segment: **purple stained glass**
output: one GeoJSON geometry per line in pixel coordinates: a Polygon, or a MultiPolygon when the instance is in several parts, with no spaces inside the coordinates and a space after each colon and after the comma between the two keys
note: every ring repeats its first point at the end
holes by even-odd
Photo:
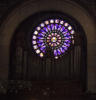
{"type": "Polygon", "coordinates": [[[50,31],[51,30],[51,26],[49,25],[47,25],[48,30],[50,31]]]}
{"type": "Polygon", "coordinates": [[[58,28],[59,31],[61,29],[61,25],[59,25],[58,28]]]}
{"type": "Polygon", "coordinates": [[[71,44],[67,44],[68,48],[70,45],[71,44]]]}
{"type": "Polygon", "coordinates": [[[64,45],[66,46],[70,46],[68,45],[70,44],[65,42],[64,45]]]}
{"type": "Polygon", "coordinates": [[[65,27],[63,26],[60,31],[63,32],[65,29],[65,27]]]}
{"type": "Polygon", "coordinates": [[[65,42],[69,44],[70,42],[71,44],[70,40],[65,40],[65,42]]]}
{"type": "Polygon", "coordinates": [[[65,28],[62,33],[64,34],[68,32],[67,28],[66,30],[65,28]]]}
{"type": "Polygon", "coordinates": [[[57,50],[54,50],[54,55],[57,56],[57,50]]]}
{"type": "Polygon", "coordinates": [[[40,46],[44,46],[44,45],[43,41],[40,45],[40,46]]]}
{"type": "Polygon", "coordinates": [[[36,42],[40,44],[43,43],[43,40],[39,40],[39,41],[36,42]]]}
{"type": "Polygon", "coordinates": [[[43,38],[42,36],[40,36],[36,38],[40,39],[44,39],[43,38]]]}
{"type": "Polygon", "coordinates": [[[67,50],[67,47],[66,46],[62,46],[63,49],[66,50],[67,50]]]}
{"type": "Polygon", "coordinates": [[[64,37],[64,39],[71,39],[69,38],[71,37],[68,36],[64,37]]]}
{"type": "Polygon", "coordinates": [[[57,30],[58,26],[58,24],[55,24],[55,30],[57,30]]]}
{"type": "MultiPolygon", "coordinates": [[[[37,51],[34,49],[36,52],[40,57],[44,57],[44,53],[45,55],[47,50],[47,47],[50,47],[53,52],[54,58],[56,58],[57,60],[58,57],[66,52],[70,46],[72,41],[71,37],[73,37],[73,41],[74,39],[73,34],[76,32],[72,29],[70,29],[70,32],[67,26],[68,25],[70,25],[63,20],[55,19],[50,19],[48,20],[47,20],[43,22],[35,28],[37,29],[35,30],[33,36],[34,34],[34,40],[32,37],[32,42],[33,48],[36,43],[38,47],[38,51],[37,51]]],[[[71,25],[70,26],[71,28],[71,25]]]]}
{"type": "Polygon", "coordinates": [[[39,49],[42,50],[43,50],[47,47],[45,46],[43,46],[39,49]]]}
{"type": "Polygon", "coordinates": [[[46,34],[46,32],[42,29],[39,31],[44,34],[46,34]]]}
{"type": "Polygon", "coordinates": [[[38,35],[44,37],[45,35],[43,33],[39,33],[38,35]]]}
{"type": "Polygon", "coordinates": [[[68,32],[63,35],[65,36],[70,36],[70,32],[69,34],[68,32]]]}
{"type": "Polygon", "coordinates": [[[62,47],[61,47],[60,49],[63,54],[65,51],[62,47]]]}
{"type": "Polygon", "coordinates": [[[59,49],[56,51],[58,51],[58,55],[61,55],[61,53],[59,49]]]}
{"type": "Polygon", "coordinates": [[[46,27],[42,28],[46,31],[44,32],[48,32],[48,29],[46,27]]]}

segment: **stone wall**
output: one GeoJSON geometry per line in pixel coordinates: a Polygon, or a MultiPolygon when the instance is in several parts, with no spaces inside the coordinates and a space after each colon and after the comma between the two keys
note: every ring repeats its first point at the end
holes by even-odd
{"type": "MultiPolygon", "coordinates": [[[[6,16],[6,12],[7,12],[12,9],[13,9],[13,7],[23,2],[25,0],[2,0],[4,1],[1,0],[0,3],[0,18],[4,16],[5,14],[6,16]]],[[[96,16],[96,0],[71,0],[69,1],[73,1],[77,3],[86,9],[90,11],[93,15],[94,16],[96,16]]],[[[63,1],[64,1],[65,0],[63,0],[63,1]]]]}
{"type": "MultiPolygon", "coordinates": [[[[10,46],[12,37],[15,31],[19,24],[31,15],[35,13],[35,12],[42,11],[45,9],[46,11],[49,10],[53,9],[64,12],[72,16],[73,17],[80,23],[84,30],[87,38],[87,44],[88,56],[87,60],[88,74],[88,81],[87,79],[88,85],[88,91],[95,92],[96,92],[96,78],[95,80],[96,74],[96,54],[96,28],[95,30],[96,26],[95,20],[94,18],[96,14],[95,15],[95,0],[94,1],[94,2],[88,2],[91,0],[86,0],[86,3],[85,0],[80,0],[80,5],[76,3],[69,0],[33,0],[26,1],[15,7],[12,6],[16,5],[17,2],[18,5],[18,1],[15,3],[11,0],[12,1],[8,0],[6,1],[8,2],[4,2],[0,3],[1,22],[0,33],[0,79],[8,79],[8,71],[10,55],[10,46]],[[10,12],[10,8],[12,7],[12,9],[10,12]],[[8,15],[5,17],[3,16],[8,15]]],[[[76,0],[74,1],[78,2],[76,0]]]]}

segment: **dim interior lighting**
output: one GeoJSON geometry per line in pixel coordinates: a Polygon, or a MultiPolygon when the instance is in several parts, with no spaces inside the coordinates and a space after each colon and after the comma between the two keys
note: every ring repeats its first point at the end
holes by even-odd
{"type": "Polygon", "coordinates": [[[59,56],[63,56],[61,55],[63,54],[67,51],[71,44],[71,43],[74,44],[74,37],[73,35],[75,32],[72,27],[71,25],[70,25],[66,22],[62,20],[58,19],[51,19],[47,20],[43,22],[39,25],[36,28],[32,37],[32,41],[33,49],[35,50],[36,54],[37,54],[41,57],[44,57],[44,55],[46,52],[47,47],[50,47],[53,52],[54,58],[57,59],[58,59],[59,56]]]}

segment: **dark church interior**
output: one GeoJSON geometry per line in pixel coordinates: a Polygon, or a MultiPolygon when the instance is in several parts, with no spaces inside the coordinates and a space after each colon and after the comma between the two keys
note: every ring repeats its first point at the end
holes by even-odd
{"type": "Polygon", "coordinates": [[[96,0],[0,0],[0,100],[57,100],[96,100],[96,0]]]}

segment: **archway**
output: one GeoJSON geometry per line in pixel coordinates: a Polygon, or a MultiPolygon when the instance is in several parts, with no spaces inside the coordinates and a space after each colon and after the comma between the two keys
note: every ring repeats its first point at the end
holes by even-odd
{"type": "MultiPolygon", "coordinates": [[[[44,86],[46,84],[48,85],[44,87],[52,87],[54,83],[54,88],[56,88],[56,86],[59,82],[59,86],[61,84],[63,84],[63,87],[65,83],[70,84],[71,84],[72,87],[77,85],[78,84],[77,88],[81,88],[81,90],[86,90],[86,81],[87,67],[86,63],[87,57],[87,42],[86,37],[84,31],[82,27],[75,19],[68,15],[60,12],[41,12],[39,13],[41,14],[37,13],[31,16],[21,23],[13,36],[11,46],[11,52],[10,50],[11,55],[9,73],[9,80],[22,81],[31,81],[34,85],[36,84],[41,85],[41,82],[44,86]],[[33,49],[32,44],[32,38],[33,32],[38,23],[41,22],[46,19],[49,18],[50,15],[50,18],[62,18],[70,23],[74,29],[75,32],[73,44],[68,50],[63,57],[62,57],[57,60],[53,59],[51,54],[50,56],[49,54],[51,52],[48,52],[48,54],[49,56],[47,56],[43,59],[36,55],[33,49]],[[73,84],[75,85],[72,85],[73,84]]],[[[69,85],[67,88],[70,87],[69,85]]],[[[64,88],[65,90],[65,87],[64,88]]]]}

